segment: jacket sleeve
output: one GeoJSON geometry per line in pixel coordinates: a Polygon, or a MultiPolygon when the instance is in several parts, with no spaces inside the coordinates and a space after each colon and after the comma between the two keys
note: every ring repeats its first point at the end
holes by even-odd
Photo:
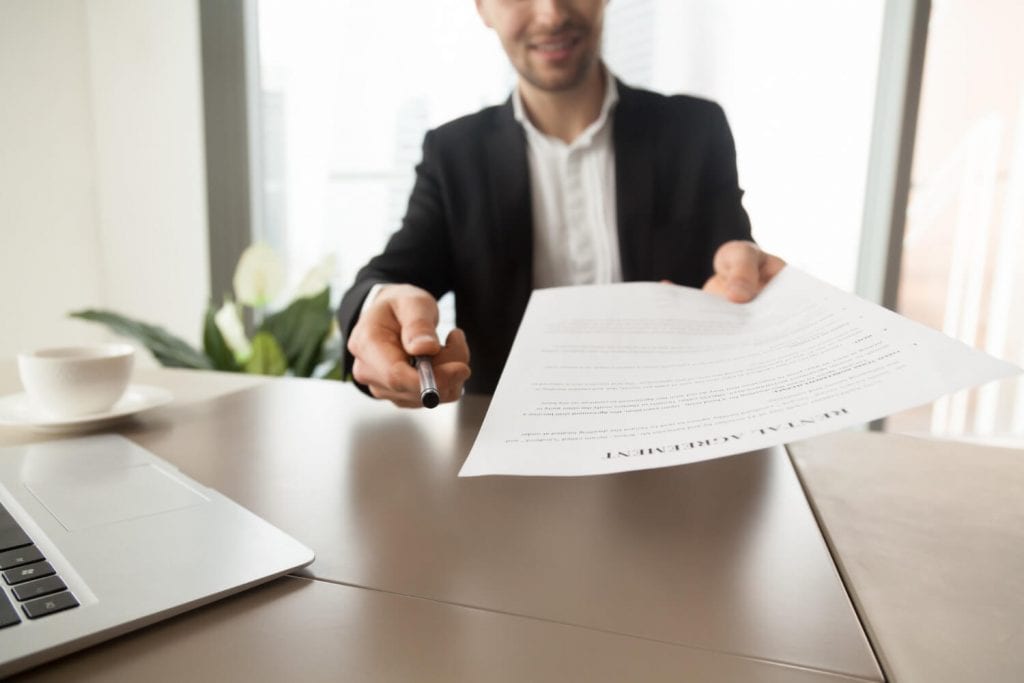
{"type": "Polygon", "coordinates": [[[338,320],[342,338],[345,376],[350,375],[354,359],[347,349],[348,338],[358,319],[364,301],[371,288],[378,283],[405,283],[423,288],[438,298],[452,288],[452,263],[441,155],[433,132],[428,132],[424,140],[422,159],[416,169],[416,177],[406,213],[399,230],[391,236],[383,252],[369,261],[357,274],[354,283],[343,296],[338,311],[338,320]]]}
{"type": "Polygon", "coordinates": [[[706,161],[703,183],[704,205],[703,221],[711,236],[715,247],[731,240],[752,240],[750,220],[742,204],[743,190],[739,188],[735,144],[724,111],[715,103],[712,108],[709,151],[706,161]]]}

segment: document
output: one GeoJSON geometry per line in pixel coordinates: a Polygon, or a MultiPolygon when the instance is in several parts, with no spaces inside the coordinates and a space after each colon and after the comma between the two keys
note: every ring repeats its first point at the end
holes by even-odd
{"type": "Polygon", "coordinates": [[[490,407],[460,476],[501,475],[579,476],[679,465],[776,445],[863,423],[931,401],[947,393],[1019,373],[1020,369],[892,312],[844,292],[790,266],[778,274],[752,303],[736,304],[696,289],[660,283],[634,283],[541,289],[533,293],[490,407]]]}

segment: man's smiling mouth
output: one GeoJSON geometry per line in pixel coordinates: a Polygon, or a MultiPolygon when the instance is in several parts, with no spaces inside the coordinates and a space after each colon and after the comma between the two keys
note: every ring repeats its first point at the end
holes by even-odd
{"type": "Polygon", "coordinates": [[[554,56],[568,53],[580,43],[581,39],[579,35],[566,35],[561,36],[532,41],[527,45],[531,50],[535,50],[547,55],[554,56]]]}

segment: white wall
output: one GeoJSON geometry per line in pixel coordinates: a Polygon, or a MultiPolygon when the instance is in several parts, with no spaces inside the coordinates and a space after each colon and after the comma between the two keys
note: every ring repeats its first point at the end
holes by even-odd
{"type": "Polygon", "coordinates": [[[200,319],[209,291],[197,3],[177,0],[0,0],[0,248],[0,359],[25,348],[97,340],[106,336],[97,326],[65,318],[68,311],[86,307],[108,308],[155,322],[194,342],[198,342],[200,319]]]}
{"type": "Polygon", "coordinates": [[[65,311],[98,303],[100,298],[99,261],[92,112],[87,59],[89,39],[85,30],[85,6],[78,2],[1,0],[0,11],[0,235],[0,356],[7,358],[20,348],[69,340],[97,339],[99,334],[64,319],[65,311]]]}

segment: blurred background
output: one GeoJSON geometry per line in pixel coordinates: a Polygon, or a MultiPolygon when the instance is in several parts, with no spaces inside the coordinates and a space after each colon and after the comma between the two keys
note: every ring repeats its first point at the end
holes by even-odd
{"type": "MultiPolygon", "coordinates": [[[[282,257],[293,286],[306,270],[333,254],[337,295],[399,225],[426,129],[507,98],[514,78],[495,37],[483,27],[470,0],[0,0],[0,321],[0,358],[31,347],[101,339],[103,330],[65,317],[69,310],[100,306],[159,323],[188,340],[199,341],[201,312],[230,292],[231,272],[242,249],[256,239],[268,242],[282,257]]],[[[1015,30],[1024,24],[1024,3],[1006,0],[616,0],[607,6],[605,59],[622,81],[668,93],[685,92],[718,100],[729,116],[737,146],[740,180],[758,242],[802,269],[1014,363],[1024,360],[1024,176],[1024,52],[1015,30]]],[[[888,418],[885,429],[1000,441],[1024,440],[1024,382],[1012,379],[888,418]]]]}

